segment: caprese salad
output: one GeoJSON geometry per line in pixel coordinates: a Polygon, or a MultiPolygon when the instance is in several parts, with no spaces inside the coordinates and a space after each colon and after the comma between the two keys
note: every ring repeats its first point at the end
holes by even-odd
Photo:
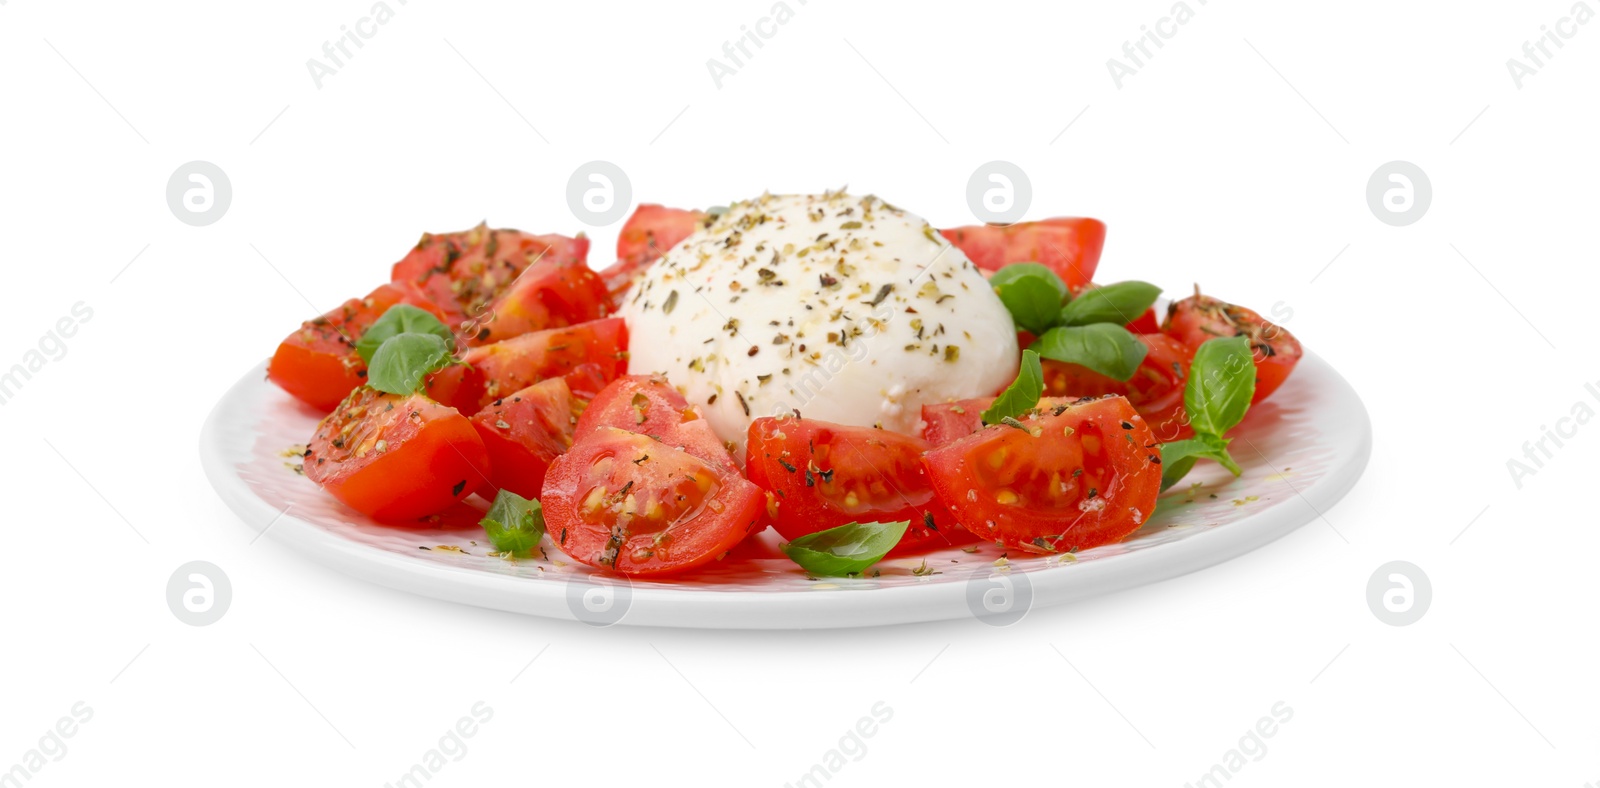
{"type": "Polygon", "coordinates": [[[578,562],[626,576],[671,576],[725,560],[743,542],[771,526],[783,538],[782,551],[813,576],[861,575],[882,558],[982,540],[1027,553],[1072,553],[1125,539],[1151,517],[1160,493],[1205,459],[1237,472],[1226,433],[1288,377],[1302,353],[1296,338],[1251,310],[1196,292],[1155,311],[1159,288],[1141,281],[1093,282],[1106,232],[1102,222],[1082,217],[940,230],[880,198],[842,193],[766,196],[702,212],[642,204],[622,229],[615,264],[597,271],[587,265],[589,239],[486,228],[423,237],[376,290],[304,324],[281,343],[269,365],[268,378],[307,405],[325,413],[303,453],[302,473],[347,506],[378,521],[401,526],[432,518],[476,493],[493,503],[480,523],[499,555],[513,561],[553,547],[578,562]]]}

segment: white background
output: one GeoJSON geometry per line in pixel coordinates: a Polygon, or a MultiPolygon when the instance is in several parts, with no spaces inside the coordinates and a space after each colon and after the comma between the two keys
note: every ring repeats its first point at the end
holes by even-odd
{"type": "MultiPolygon", "coordinates": [[[[1203,776],[1279,700],[1295,714],[1229,785],[1579,785],[1600,781],[1593,481],[1600,426],[1585,426],[1518,490],[1505,465],[1574,406],[1600,374],[1593,352],[1599,24],[1589,23],[1518,89],[1505,62],[1570,10],[1570,2],[1301,4],[1210,0],[1119,90],[1105,62],[1171,10],[1169,2],[879,5],[812,0],[718,90],[705,62],[772,8],[766,0],[706,4],[411,2],[318,90],[304,62],[370,10],[367,0],[270,3],[70,3],[7,0],[0,7],[0,209],[5,251],[0,369],[17,362],[80,300],[94,311],[66,349],[0,409],[5,497],[0,770],[9,769],[79,700],[95,714],[29,785],[375,785],[396,780],[479,700],[495,715],[430,785],[608,782],[780,786],[798,779],[881,700],[894,714],[828,785],[1030,782],[1182,786],[1203,776]],[[300,320],[373,287],[423,230],[459,230],[481,220],[545,233],[580,230],[564,199],[567,175],[591,158],[620,164],[641,200],[700,207],[770,191],[871,191],[945,226],[972,222],[964,185],[977,164],[1006,158],[1032,175],[1032,218],[1087,213],[1111,226],[1100,279],[1143,278],[1182,293],[1195,281],[1237,303],[1294,310],[1287,325],[1361,391],[1375,423],[1376,451],[1362,484],[1327,516],[1349,542],[1318,522],[1248,556],[1185,578],[1031,615],[1005,630],[970,621],[866,631],[757,634],[590,628],[438,603],[345,579],[250,533],[208,489],[197,462],[197,431],[212,402],[300,320]],[[215,562],[233,579],[234,605],[217,625],[194,629],[175,620],[163,599],[169,574],[194,558],[215,562]],[[235,190],[228,215],[204,229],[177,222],[164,201],[168,175],[195,158],[222,166],[235,190]],[[1364,598],[1373,569],[1395,558],[1415,562],[1432,578],[1433,608],[1408,628],[1380,624],[1364,598]],[[1409,228],[1380,224],[1364,198],[1369,175],[1395,158],[1417,163],[1433,182],[1429,213],[1409,228]]],[[[613,247],[616,226],[591,229],[599,264],[613,247]]]]}

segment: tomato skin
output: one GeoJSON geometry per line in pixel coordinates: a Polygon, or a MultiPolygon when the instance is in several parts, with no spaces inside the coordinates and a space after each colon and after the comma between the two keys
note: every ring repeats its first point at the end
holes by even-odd
{"type": "Polygon", "coordinates": [[[379,392],[364,386],[353,391],[339,407],[319,423],[304,458],[303,473],[344,504],[376,520],[388,522],[411,520],[434,514],[474,493],[486,479],[490,468],[487,451],[469,421],[458,412],[421,395],[401,396],[379,392]]]}
{"type": "Polygon", "coordinates": [[[461,356],[461,363],[442,369],[428,377],[428,395],[465,412],[476,413],[497,399],[551,377],[566,377],[570,388],[581,394],[591,390],[595,379],[612,380],[625,369],[626,327],[622,318],[608,318],[568,327],[533,332],[469,350],[461,356]]]}
{"type": "Polygon", "coordinates": [[[1121,395],[1128,398],[1161,442],[1193,436],[1184,406],[1184,391],[1193,357],[1193,350],[1164,333],[1135,335],[1147,348],[1146,356],[1129,381],[1119,381],[1081,366],[1049,360],[1042,360],[1046,397],[1070,397],[1121,395]]]}
{"type": "Polygon", "coordinates": [[[1037,262],[1053,269],[1071,289],[1081,288],[1092,280],[1104,245],[1106,226],[1098,219],[1063,217],[1003,226],[981,225],[959,227],[939,231],[943,236],[967,255],[978,268],[993,271],[1013,262],[1037,262]]]}
{"type": "Polygon", "coordinates": [[[1170,303],[1162,331],[1195,351],[1207,340],[1216,337],[1246,336],[1249,340],[1256,369],[1256,387],[1251,404],[1257,404],[1273,393],[1288,377],[1304,353],[1300,342],[1287,330],[1263,318],[1252,310],[1201,294],[1197,291],[1196,295],[1170,303]]]}
{"type": "Polygon", "coordinates": [[[437,309],[415,292],[397,285],[381,285],[363,298],[348,300],[338,308],[305,323],[281,342],[268,366],[268,377],[282,389],[322,412],[332,411],[356,388],[366,382],[366,366],[355,350],[354,343],[390,307],[404,302],[437,313],[437,309]]]}
{"type": "MultiPolygon", "coordinates": [[[[660,576],[688,571],[721,557],[758,528],[764,499],[761,490],[738,474],[645,435],[603,426],[579,437],[572,449],[552,462],[540,497],[549,533],[566,554],[581,563],[630,576],[660,576]]],[[[685,429],[710,431],[709,423],[699,420],[685,424],[685,429]]]]}
{"type": "Polygon", "coordinates": [[[773,527],[787,540],[854,522],[910,522],[896,549],[911,549],[931,542],[946,543],[956,527],[955,519],[933,501],[933,492],[920,458],[929,445],[917,438],[883,430],[789,417],[760,417],[751,423],[748,433],[746,473],[751,482],[769,493],[767,514],[773,527]]]}
{"type": "Polygon", "coordinates": [[[924,458],[938,501],[950,509],[968,531],[1006,547],[1039,553],[1074,552],[1116,542],[1137,530],[1155,508],[1161,477],[1159,449],[1148,427],[1124,398],[1114,397],[1079,401],[1026,415],[1019,421],[1026,429],[996,424],[927,453],[924,458]]]}
{"type": "Polygon", "coordinates": [[[558,377],[543,381],[494,402],[472,417],[471,421],[487,451],[490,462],[489,485],[496,489],[507,489],[526,498],[537,498],[541,493],[548,468],[553,460],[571,448],[577,420],[587,403],[573,395],[564,379],[558,377]]]}
{"type": "Polygon", "coordinates": [[[691,405],[665,378],[645,375],[625,375],[618,378],[593,398],[578,423],[576,432],[579,437],[604,427],[613,427],[654,437],[672,446],[683,448],[696,456],[723,466],[735,473],[739,472],[726,445],[707,429],[685,427],[691,422],[705,421],[699,410],[691,405]]]}
{"type": "MultiPolygon", "coordinates": [[[[584,264],[590,241],[585,237],[573,238],[556,234],[534,235],[510,229],[491,229],[482,224],[468,231],[439,234],[424,234],[416,246],[391,269],[391,282],[416,288],[439,309],[447,325],[454,328],[491,311],[493,302],[535,261],[561,267],[584,264]]],[[[478,326],[472,325],[469,335],[478,333],[478,326]]]]}
{"type": "Polygon", "coordinates": [[[656,204],[645,203],[639,205],[625,223],[619,235],[617,245],[617,262],[600,273],[605,283],[613,309],[619,308],[626,293],[649,266],[674,246],[697,230],[708,217],[705,212],[672,208],[656,204]]]}

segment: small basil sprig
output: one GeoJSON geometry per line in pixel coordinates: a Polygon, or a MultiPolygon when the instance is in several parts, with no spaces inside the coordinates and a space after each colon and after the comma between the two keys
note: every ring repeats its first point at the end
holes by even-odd
{"type": "Polygon", "coordinates": [[[436,335],[453,345],[454,338],[449,328],[432,314],[420,308],[407,304],[396,304],[385,311],[362,335],[356,344],[356,351],[364,362],[370,364],[375,353],[385,341],[401,333],[424,333],[436,335]]]}
{"type": "Polygon", "coordinates": [[[838,576],[858,574],[879,561],[899,542],[909,525],[909,521],[890,522],[851,523],[800,537],[782,546],[785,555],[815,576],[838,576]]]}
{"type": "Polygon", "coordinates": [[[1033,350],[1023,350],[1018,377],[994,401],[981,415],[984,424],[997,424],[1007,417],[1015,418],[1037,406],[1044,389],[1042,366],[1039,354],[1033,350]]]}
{"type": "Polygon", "coordinates": [[[1145,282],[1131,281],[1090,288],[1073,298],[1068,287],[1054,271],[1039,263],[1012,263],[997,270],[988,281],[1018,327],[1040,337],[1031,349],[1052,360],[1080,365],[1118,380],[1129,380],[1148,349],[1123,327],[1151,307],[1161,290],[1145,282]]]}
{"type": "Polygon", "coordinates": [[[1255,369],[1250,345],[1247,337],[1211,338],[1197,350],[1189,372],[1184,394],[1185,410],[1196,437],[1162,444],[1161,451],[1163,473],[1161,489],[1166,490],[1185,476],[1199,459],[1211,459],[1221,464],[1237,477],[1242,471],[1226,449],[1232,440],[1223,436],[1243,420],[1255,391],[1255,369]]]}
{"type": "Polygon", "coordinates": [[[1088,325],[1051,328],[1030,346],[1044,358],[1080,365],[1093,371],[1121,381],[1130,379],[1148,352],[1148,347],[1121,325],[1113,323],[1096,323],[1088,325]]]}
{"type": "Polygon", "coordinates": [[[1157,286],[1139,281],[1125,281],[1088,289],[1069,302],[1061,309],[1060,322],[1067,326],[1081,326],[1100,323],[1129,324],[1153,305],[1161,291],[1157,286]]]}
{"type": "Polygon", "coordinates": [[[1069,296],[1068,288],[1058,275],[1046,266],[1036,263],[1015,263],[1003,267],[990,278],[990,285],[1011,314],[1017,326],[1032,333],[1040,334],[1059,322],[1061,305],[1069,296]]]}
{"type": "Polygon", "coordinates": [[[529,558],[545,532],[545,523],[540,502],[526,499],[508,490],[501,489],[488,512],[480,522],[490,542],[497,551],[519,558],[529,558]]]}
{"type": "Polygon", "coordinates": [[[410,395],[418,391],[427,375],[450,364],[453,360],[450,345],[436,334],[405,332],[389,337],[374,354],[369,364],[367,382],[374,389],[396,395],[410,395]]]}

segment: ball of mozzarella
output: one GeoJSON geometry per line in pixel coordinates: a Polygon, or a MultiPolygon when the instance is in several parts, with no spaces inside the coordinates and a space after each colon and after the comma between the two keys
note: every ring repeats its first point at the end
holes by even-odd
{"type": "Polygon", "coordinates": [[[622,313],[630,331],[630,374],[662,374],[704,412],[719,437],[736,445],[741,456],[748,426],[755,417],[801,412],[805,417],[917,434],[922,404],[995,394],[1015,377],[1020,359],[1013,320],[978,269],[924,220],[871,196],[839,194],[766,196],[737,204],[666,253],[628,294],[622,313]]]}

